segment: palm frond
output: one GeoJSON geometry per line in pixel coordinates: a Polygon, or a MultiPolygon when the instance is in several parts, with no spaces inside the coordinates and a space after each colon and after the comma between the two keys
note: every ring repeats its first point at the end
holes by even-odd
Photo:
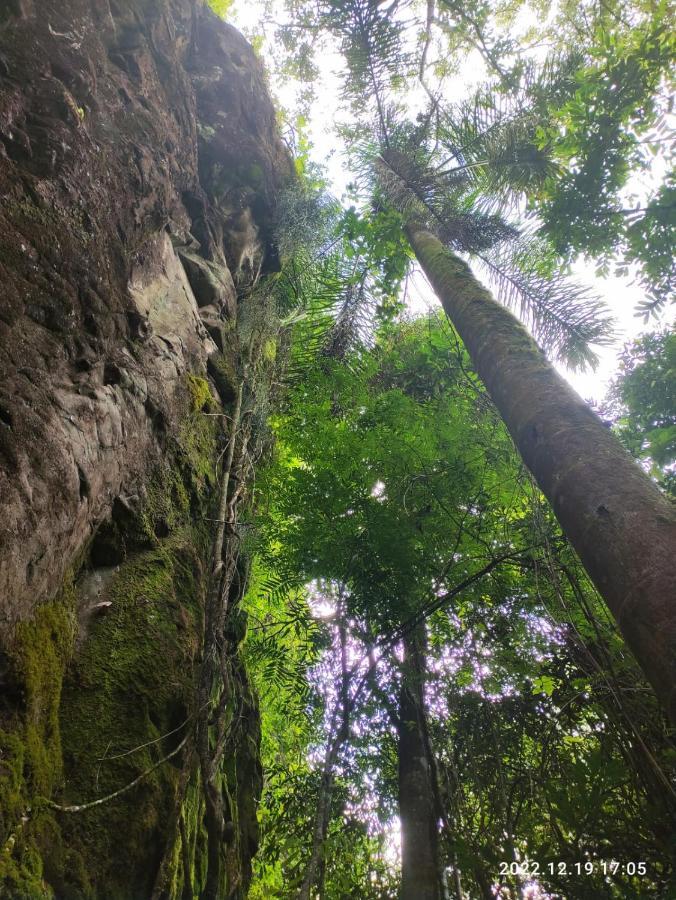
{"type": "Polygon", "coordinates": [[[553,354],[573,369],[595,368],[598,360],[589,344],[604,345],[613,340],[612,320],[604,303],[587,287],[573,281],[552,267],[551,249],[540,239],[527,235],[477,255],[500,301],[506,306],[513,309],[528,326],[544,351],[553,354]]]}
{"type": "Polygon", "coordinates": [[[337,200],[325,191],[312,189],[300,180],[295,180],[285,189],[277,196],[272,226],[275,241],[281,261],[291,260],[297,253],[304,253],[320,258],[330,251],[333,242],[336,222],[340,216],[341,208],[337,200]]]}
{"type": "Polygon", "coordinates": [[[425,158],[418,152],[407,153],[394,148],[384,148],[375,165],[379,186],[389,201],[405,216],[412,216],[424,222],[451,249],[463,252],[475,253],[516,237],[519,231],[503,219],[500,215],[476,211],[475,192],[468,193],[463,176],[445,175],[429,168],[425,158]]]}
{"type": "Polygon", "coordinates": [[[594,366],[597,358],[589,345],[606,343],[611,337],[611,323],[604,304],[587,288],[572,282],[557,271],[555,255],[550,245],[504,218],[502,211],[519,203],[523,196],[557,172],[547,150],[536,147],[534,117],[510,101],[481,92],[471,103],[460,105],[458,117],[446,123],[447,130],[441,146],[453,147],[453,159],[438,166],[436,145],[433,152],[410,140],[411,129],[404,126],[391,130],[391,141],[371,162],[374,185],[386,204],[391,203],[406,218],[414,220],[435,233],[448,249],[478,258],[483,265],[502,303],[516,310],[546,352],[552,353],[574,368],[594,366]]]}
{"type": "Polygon", "coordinates": [[[473,189],[481,195],[484,212],[499,211],[516,206],[524,196],[537,190],[549,179],[557,176],[560,171],[559,165],[552,155],[550,146],[540,143],[537,130],[539,120],[533,111],[504,100],[502,95],[483,90],[470,100],[451,109],[440,123],[438,131],[439,144],[445,153],[444,158],[436,167],[437,175],[458,179],[462,176],[473,189]]]}
{"type": "Polygon", "coordinates": [[[381,129],[385,130],[385,111],[388,93],[401,79],[402,74],[410,67],[410,58],[404,47],[405,24],[400,15],[405,3],[401,0],[394,0],[388,3],[381,0],[321,0],[320,5],[320,16],[326,28],[339,38],[350,76],[344,87],[344,95],[361,108],[370,100],[376,103],[381,129]]]}
{"type": "MultiPolygon", "coordinates": [[[[502,302],[518,311],[544,349],[577,368],[595,364],[597,358],[589,345],[608,342],[612,326],[604,306],[586,287],[572,283],[544,261],[553,259],[551,248],[506,219],[504,214],[523,207],[525,198],[535,195],[548,180],[558,177],[561,169],[544,139],[548,102],[553,93],[565,97],[575,86],[574,74],[580,64],[580,54],[570,54],[538,68],[527,64],[519,71],[520,89],[507,93],[495,84],[482,88],[466,101],[443,109],[438,115],[419,118],[417,126],[403,121],[397,109],[384,103],[384,95],[375,90],[380,118],[377,142],[365,142],[361,149],[361,180],[371,188],[376,208],[392,205],[405,219],[416,220],[435,233],[448,248],[479,258],[502,302]]],[[[384,19],[377,0],[337,0],[329,6],[340,11],[338,22],[355,53],[355,88],[373,97],[373,87],[383,83],[389,68],[370,38],[359,31],[368,22],[384,19]],[[365,64],[371,55],[377,61],[378,77],[365,64]]],[[[396,27],[382,37],[383,44],[401,41],[396,27]]]]}
{"type": "Polygon", "coordinates": [[[344,359],[360,347],[370,344],[375,326],[377,301],[370,276],[363,262],[346,259],[337,251],[321,261],[295,260],[280,280],[280,289],[288,291],[289,299],[285,305],[287,311],[282,323],[288,345],[286,369],[284,376],[288,381],[297,381],[323,358],[344,359]]]}
{"type": "Polygon", "coordinates": [[[544,62],[538,63],[531,59],[523,63],[520,73],[519,81],[513,92],[521,106],[543,114],[552,106],[560,106],[573,95],[580,85],[576,77],[579,71],[587,62],[584,52],[580,49],[569,49],[549,53],[544,62]]]}
{"type": "Polygon", "coordinates": [[[323,356],[338,360],[345,360],[350,352],[360,344],[365,345],[369,343],[374,329],[374,298],[369,295],[367,273],[363,271],[358,275],[357,280],[353,278],[347,283],[330,329],[326,335],[322,349],[323,356]]]}
{"type": "Polygon", "coordinates": [[[488,250],[507,241],[515,239],[518,234],[518,229],[499,215],[472,211],[467,212],[448,210],[443,215],[442,222],[437,232],[441,241],[450,249],[474,254],[488,250]]]}

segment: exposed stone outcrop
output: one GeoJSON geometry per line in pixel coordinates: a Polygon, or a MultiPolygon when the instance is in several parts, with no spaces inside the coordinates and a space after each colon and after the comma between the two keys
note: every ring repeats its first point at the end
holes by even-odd
{"type": "MultiPolygon", "coordinates": [[[[151,750],[102,770],[97,757],[111,738],[119,748],[157,739],[189,715],[209,547],[208,518],[214,496],[214,466],[223,446],[222,417],[202,415],[234,395],[237,303],[257,277],[278,265],[271,230],[275,198],[293,169],[279,138],[262,68],[244,37],[192,0],[15,0],[0,4],[0,635],[4,648],[0,654],[0,895],[77,897],[174,896],[184,883],[168,863],[180,832],[199,858],[201,812],[190,759],[155,775],[121,806],[68,822],[43,806],[46,797],[74,803],[116,786],[154,760],[151,750]]],[[[237,820],[238,795],[251,818],[257,786],[257,715],[233,641],[233,673],[247,721],[223,784],[234,798],[228,896],[240,896],[255,843],[255,822],[237,820]]]]}
{"type": "Polygon", "coordinates": [[[200,325],[195,300],[216,339],[220,322],[234,314],[234,286],[275,261],[268,237],[271,202],[290,166],[279,140],[261,68],[243,37],[205,10],[184,0],[133,0],[118,4],[102,0],[55,0],[38,5],[22,3],[5,15],[0,42],[0,280],[3,286],[0,307],[0,546],[0,615],[12,622],[32,612],[36,603],[55,593],[71,561],[119,494],[138,482],[161,451],[164,432],[178,419],[175,392],[183,372],[202,369],[213,345],[200,325]],[[186,274],[197,296],[186,290],[186,274]],[[170,245],[179,247],[181,266],[170,245]]]}

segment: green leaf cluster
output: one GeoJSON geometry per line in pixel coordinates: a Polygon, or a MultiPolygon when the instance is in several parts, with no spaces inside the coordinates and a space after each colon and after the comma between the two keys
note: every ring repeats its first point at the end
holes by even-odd
{"type": "Polygon", "coordinates": [[[676,334],[671,329],[644,335],[626,346],[620,361],[620,372],[611,385],[603,410],[614,421],[619,437],[635,457],[649,462],[653,473],[670,491],[674,488],[673,468],[676,461],[676,334]]]}
{"type": "MultiPolygon", "coordinates": [[[[265,572],[258,589],[269,605],[257,642],[294,641],[275,651],[303,676],[280,681],[263,663],[265,758],[269,775],[261,814],[264,836],[254,896],[293,897],[303,873],[320,783],[320,767],[340,673],[339,627],[346,631],[353,660],[376,647],[381,659],[353,710],[351,738],[340,754],[322,860],[324,897],[396,897],[397,858],[389,850],[397,809],[396,706],[402,675],[396,647],[403,628],[422,614],[429,640],[427,710],[442,807],[442,852],[447,865],[460,867],[464,887],[474,896],[495,882],[501,859],[567,860],[568,876],[544,872],[539,880],[551,892],[572,892],[581,897],[658,897],[674,871],[669,848],[676,818],[675,799],[666,787],[674,767],[673,751],[650,693],[552,517],[518,463],[510,440],[470,367],[463,347],[444,319],[435,317],[384,325],[357,366],[330,360],[309,372],[290,390],[285,407],[275,418],[276,457],[258,480],[261,516],[257,538],[265,572]],[[649,867],[647,878],[621,877],[613,887],[598,873],[593,877],[569,871],[585,852],[596,860],[639,853],[649,867]],[[435,601],[487,561],[505,555],[505,561],[446,603],[435,601]],[[292,709],[295,717],[296,753],[288,757],[283,729],[292,709]],[[307,643],[303,635],[314,629],[317,636],[307,643]]],[[[502,889],[517,889],[507,876],[502,889]]]]}

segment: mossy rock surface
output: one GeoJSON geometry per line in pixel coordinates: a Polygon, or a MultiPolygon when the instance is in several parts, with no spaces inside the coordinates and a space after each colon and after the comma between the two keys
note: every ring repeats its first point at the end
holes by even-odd
{"type": "MultiPolygon", "coordinates": [[[[81,804],[112,793],[134,780],[174,749],[189,727],[200,632],[203,568],[199,552],[199,539],[188,529],[171,536],[157,548],[140,554],[123,565],[105,597],[111,605],[92,629],[85,646],[66,676],[61,710],[65,769],[69,776],[58,802],[63,805],[81,804]]],[[[145,777],[139,785],[110,802],[81,813],[60,814],[61,830],[70,848],[77,848],[86,860],[95,896],[151,896],[153,881],[168,839],[166,829],[173,818],[181,759],[179,755],[174,766],[169,762],[145,777]]]]}
{"type": "Polygon", "coordinates": [[[63,772],[61,749],[60,716],[63,672],[72,656],[76,626],[75,606],[76,598],[73,580],[69,575],[60,594],[54,601],[39,608],[33,621],[19,624],[3,652],[8,662],[4,686],[6,690],[0,710],[0,895],[15,898],[52,897],[51,892],[44,879],[44,862],[39,839],[50,830],[51,816],[42,807],[42,798],[48,796],[62,780],[63,772]]]}
{"type": "MultiPolygon", "coordinates": [[[[187,840],[192,888],[198,894],[206,879],[206,842],[202,790],[194,754],[188,748],[154,769],[193,729],[211,538],[209,519],[215,496],[215,462],[223,444],[222,417],[204,415],[216,407],[207,381],[196,374],[186,378],[186,414],[178,440],[148,482],[138,502],[117,507],[104,535],[114,552],[116,565],[106,568],[99,597],[84,592],[86,580],[69,576],[55,601],[40,607],[33,621],[19,626],[2,658],[8,690],[0,711],[0,849],[0,897],[76,900],[139,900],[150,897],[159,879],[164,897],[178,900],[184,893],[185,869],[181,841],[187,840]],[[138,784],[108,802],[83,811],[67,812],[54,808],[85,804],[120,790],[143,774],[138,784]],[[83,604],[90,603],[84,627],[83,604]]],[[[256,705],[232,636],[235,618],[224,636],[232,643],[232,673],[237,705],[246,717],[223,768],[222,785],[234,827],[232,839],[223,849],[223,896],[244,897],[256,831],[255,802],[261,791],[258,757],[259,726],[256,705]]],[[[96,539],[83,564],[90,577],[96,539]]]]}

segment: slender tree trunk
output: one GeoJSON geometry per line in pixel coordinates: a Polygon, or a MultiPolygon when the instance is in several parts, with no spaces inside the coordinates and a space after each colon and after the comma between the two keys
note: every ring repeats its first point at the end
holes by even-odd
{"type": "Polygon", "coordinates": [[[420,625],[404,637],[404,662],[399,706],[398,757],[399,802],[401,826],[402,860],[401,900],[442,900],[441,869],[439,860],[438,829],[431,762],[428,753],[427,729],[424,696],[425,659],[424,646],[425,638],[424,625],[420,625]]]}
{"type": "Polygon", "coordinates": [[[460,871],[456,863],[454,863],[453,868],[453,884],[454,888],[455,900],[463,900],[463,895],[461,878],[460,871]]]}
{"type": "Polygon", "coordinates": [[[484,869],[483,866],[477,863],[473,868],[474,876],[480,891],[482,900],[495,900],[495,895],[493,891],[490,877],[484,869]]]}
{"type": "Polygon", "coordinates": [[[310,896],[321,866],[321,861],[330,815],[330,811],[334,780],[334,769],[338,754],[338,741],[332,747],[326,759],[320,787],[319,796],[313,827],[311,854],[306,867],[297,900],[309,900],[310,896]]]}
{"type": "Polygon", "coordinates": [[[349,736],[351,707],[349,691],[351,677],[348,665],[347,650],[347,630],[345,624],[345,611],[343,598],[341,592],[338,607],[341,665],[341,675],[339,695],[330,730],[329,739],[323,770],[313,828],[311,853],[307,863],[297,900],[310,900],[311,892],[319,876],[323,882],[323,856],[330,816],[336,764],[340,753],[349,736]]]}
{"type": "Polygon", "coordinates": [[[410,222],[406,230],[413,250],[448,315],[467,348],[476,371],[482,379],[511,434],[522,457],[551,504],[562,527],[618,623],[622,633],[671,718],[676,725],[676,511],[593,412],[552,367],[522,325],[474,277],[466,263],[447,250],[434,235],[410,222]]]}

